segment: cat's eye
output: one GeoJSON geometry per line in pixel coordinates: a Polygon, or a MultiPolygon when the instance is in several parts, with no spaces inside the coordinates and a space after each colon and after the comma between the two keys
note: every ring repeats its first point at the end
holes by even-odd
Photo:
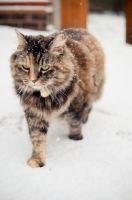
{"type": "Polygon", "coordinates": [[[49,66],[47,65],[45,65],[40,68],[44,71],[47,71],[49,68],[49,66]]]}
{"type": "Polygon", "coordinates": [[[30,69],[30,67],[26,65],[22,65],[23,69],[28,70],[30,69]]]}

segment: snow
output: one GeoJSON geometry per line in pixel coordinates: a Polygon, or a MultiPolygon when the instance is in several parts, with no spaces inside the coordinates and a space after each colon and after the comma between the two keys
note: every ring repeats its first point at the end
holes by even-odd
{"type": "MultiPolygon", "coordinates": [[[[95,35],[101,43],[106,55],[106,83],[103,98],[95,104],[91,113],[87,124],[83,126],[83,131],[84,139],[81,141],[72,141],[67,138],[68,130],[64,122],[60,123],[55,121],[52,123],[47,136],[47,162],[45,167],[36,169],[29,168],[26,163],[31,154],[31,143],[29,137],[26,121],[24,117],[23,112],[18,99],[14,94],[9,65],[9,57],[16,47],[17,39],[13,28],[0,26],[0,42],[1,46],[0,53],[1,72],[0,79],[0,91],[1,95],[0,102],[0,200],[53,200],[119,200],[132,200],[132,125],[131,121],[132,117],[132,93],[130,88],[132,84],[132,80],[131,76],[132,72],[132,46],[125,43],[125,19],[123,15],[116,15],[115,14],[91,14],[88,17],[88,30],[95,35]]],[[[44,34],[46,35],[52,32],[45,32],[19,29],[20,32],[27,34],[44,34]]]]}

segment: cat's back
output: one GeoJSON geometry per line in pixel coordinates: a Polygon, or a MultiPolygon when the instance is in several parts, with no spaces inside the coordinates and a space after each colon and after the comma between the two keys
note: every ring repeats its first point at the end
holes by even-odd
{"type": "Polygon", "coordinates": [[[64,29],[63,32],[65,35],[74,40],[84,44],[85,46],[93,48],[92,47],[93,44],[95,48],[96,45],[97,46],[99,46],[99,43],[95,37],[84,29],[82,28],[67,28],[69,29],[64,29]]]}
{"type": "Polygon", "coordinates": [[[91,34],[89,33],[84,29],[78,29],[70,28],[64,30],[64,33],[69,39],[70,37],[68,45],[74,53],[76,59],[79,65],[79,77],[81,81],[80,86],[87,93],[92,95],[89,96],[94,96],[94,99],[98,99],[101,95],[102,94],[102,90],[105,78],[105,74],[104,63],[105,59],[104,58],[104,53],[102,48],[100,44],[96,38],[91,34]],[[70,44],[73,40],[73,44],[71,46],[70,44]]]}
{"type": "MultiPolygon", "coordinates": [[[[104,64],[104,53],[102,48],[98,40],[91,34],[84,29],[82,28],[67,28],[69,29],[64,29],[63,31],[66,36],[74,41],[76,41],[80,43],[86,47],[90,54],[92,54],[95,58],[98,66],[99,63],[99,65],[101,64],[103,68],[104,64]]],[[[88,53],[87,51],[86,54],[88,53]]]]}
{"type": "Polygon", "coordinates": [[[69,29],[65,29],[64,28],[63,33],[72,39],[77,41],[81,41],[82,37],[85,35],[87,35],[88,37],[89,33],[84,29],[80,28],[81,29],[77,28],[67,28],[69,29]]]}

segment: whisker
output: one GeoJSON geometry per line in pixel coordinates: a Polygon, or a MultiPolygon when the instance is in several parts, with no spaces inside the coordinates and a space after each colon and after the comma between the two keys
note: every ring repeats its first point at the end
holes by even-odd
{"type": "MultiPolygon", "coordinates": [[[[58,103],[55,98],[56,98],[56,96],[53,92],[53,89],[49,88],[52,90],[52,94],[51,92],[50,95],[52,99],[53,102],[54,100],[57,105],[58,103]]],[[[48,89],[47,87],[48,91],[50,90],[48,89]]]]}
{"type": "Polygon", "coordinates": [[[60,94],[61,93],[66,97],[68,96],[60,90],[60,94]]]}
{"type": "Polygon", "coordinates": [[[58,90],[56,86],[54,86],[55,90],[59,93],[61,93],[66,97],[68,96],[63,92],[61,91],[63,90],[58,90]]]}
{"type": "Polygon", "coordinates": [[[61,105],[61,104],[59,100],[55,94],[55,97],[57,100],[59,104],[60,107],[61,105]]]}
{"type": "Polygon", "coordinates": [[[24,91],[22,95],[22,97],[23,99],[27,91],[28,86],[27,84],[24,88],[24,91]]]}
{"type": "Polygon", "coordinates": [[[24,86],[22,86],[16,85],[15,87],[19,94],[21,93],[24,88],[24,86]]]}

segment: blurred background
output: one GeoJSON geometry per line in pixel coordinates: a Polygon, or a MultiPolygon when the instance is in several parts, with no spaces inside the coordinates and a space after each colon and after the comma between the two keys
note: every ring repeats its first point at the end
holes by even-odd
{"type": "Polygon", "coordinates": [[[27,0],[29,1],[23,0],[0,0],[0,25],[9,25],[9,26],[25,28],[37,30],[50,30],[54,27],[56,29],[62,29],[70,27],[81,27],[86,28],[87,21],[88,19],[89,13],[94,12],[102,13],[108,11],[110,11],[118,15],[124,13],[126,17],[126,40],[128,43],[132,43],[132,37],[129,36],[132,34],[132,8],[131,10],[132,4],[132,0],[38,0],[40,1],[34,0],[27,0]]]}

